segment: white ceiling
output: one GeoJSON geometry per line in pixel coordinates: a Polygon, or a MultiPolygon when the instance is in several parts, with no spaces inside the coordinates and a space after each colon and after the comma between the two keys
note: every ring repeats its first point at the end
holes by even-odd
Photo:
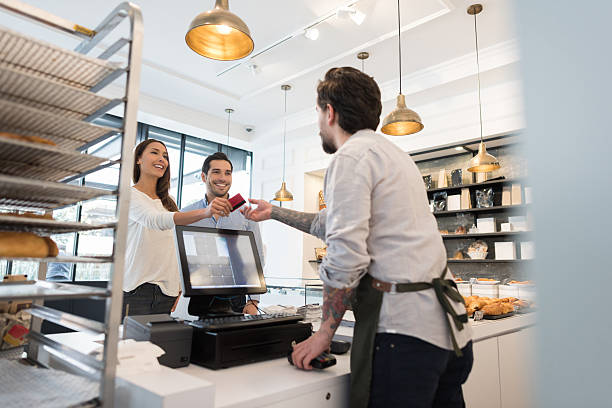
{"type": "MultiPolygon", "coordinates": [[[[259,127],[282,116],[284,96],[279,86],[285,82],[294,86],[288,95],[288,114],[300,112],[313,106],[317,82],[330,67],[350,65],[360,68],[361,64],[355,55],[360,51],[368,51],[371,56],[365,63],[365,70],[381,84],[396,80],[398,75],[396,0],[359,0],[355,6],[368,16],[360,27],[350,21],[333,17],[319,25],[320,37],[316,42],[299,35],[253,59],[262,71],[254,77],[245,63],[220,76],[216,74],[237,63],[213,61],[197,55],[186,46],[183,36],[194,15],[213,7],[214,1],[184,0],[170,2],[163,0],[135,0],[142,8],[145,27],[144,56],[141,85],[142,93],[216,116],[225,118],[224,108],[229,107],[236,109],[231,120],[259,127]]],[[[474,52],[473,18],[464,12],[471,2],[462,0],[402,0],[402,73],[406,76],[474,52]]],[[[255,52],[307,26],[322,16],[354,1],[340,0],[230,0],[230,10],[240,16],[248,25],[255,43],[255,52]]],[[[479,46],[483,49],[515,39],[511,0],[484,0],[484,12],[478,16],[479,46]]],[[[94,28],[115,3],[104,1],[57,0],[52,2],[43,0],[27,0],[31,4],[87,27],[94,28]]],[[[0,14],[0,24],[17,29],[26,29],[30,33],[69,45],[70,39],[31,27],[13,17],[0,14]]],[[[437,87],[432,87],[431,92],[421,90],[408,98],[409,103],[424,103],[444,93],[437,87]]],[[[505,67],[496,74],[488,74],[489,80],[497,82],[516,78],[516,70],[505,67]]],[[[468,82],[448,85],[466,90],[471,86],[468,82]]],[[[110,45],[111,38],[104,42],[110,45]]]]}

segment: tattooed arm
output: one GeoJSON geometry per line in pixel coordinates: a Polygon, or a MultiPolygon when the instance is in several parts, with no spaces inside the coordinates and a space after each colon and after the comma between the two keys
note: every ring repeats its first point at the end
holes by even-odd
{"type": "Polygon", "coordinates": [[[311,234],[323,239],[325,234],[325,212],[315,213],[308,213],[296,211],[271,205],[268,201],[262,200],[249,199],[250,204],[257,204],[256,208],[248,206],[244,206],[241,211],[247,219],[255,221],[261,221],[271,219],[276,220],[303,232],[311,234]]]}
{"type": "Polygon", "coordinates": [[[295,346],[292,355],[292,359],[296,367],[308,370],[312,369],[310,361],[319,355],[323,352],[328,350],[334,334],[339,325],[344,314],[350,304],[356,290],[353,288],[338,289],[324,284],[324,301],[322,311],[322,321],[319,330],[311,337],[295,346]]]}

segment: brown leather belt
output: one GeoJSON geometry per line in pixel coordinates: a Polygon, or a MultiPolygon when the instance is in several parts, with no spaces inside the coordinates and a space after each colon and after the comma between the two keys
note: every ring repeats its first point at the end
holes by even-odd
{"type": "Polygon", "coordinates": [[[429,283],[420,282],[416,283],[406,283],[388,282],[382,281],[372,277],[372,287],[380,291],[394,294],[395,293],[410,292],[423,290],[432,288],[432,285],[429,283]]]}

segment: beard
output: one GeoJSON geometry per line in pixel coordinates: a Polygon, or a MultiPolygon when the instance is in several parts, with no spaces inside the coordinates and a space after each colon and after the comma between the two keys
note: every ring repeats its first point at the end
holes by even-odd
{"type": "Polygon", "coordinates": [[[321,130],[320,135],[322,144],[322,148],[325,153],[330,154],[334,154],[337,150],[336,146],[334,145],[333,141],[326,137],[322,131],[321,130]]]}

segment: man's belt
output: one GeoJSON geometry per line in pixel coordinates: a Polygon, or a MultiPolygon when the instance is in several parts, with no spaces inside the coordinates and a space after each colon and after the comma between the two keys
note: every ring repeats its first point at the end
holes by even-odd
{"type": "MultiPolygon", "coordinates": [[[[448,299],[464,304],[463,298],[457,289],[456,283],[452,280],[448,279],[444,279],[447,269],[446,267],[442,273],[440,278],[435,278],[430,282],[401,283],[391,282],[385,282],[372,277],[372,287],[380,291],[394,294],[396,293],[415,292],[430,289],[434,289],[437,298],[444,311],[449,314],[455,325],[458,331],[463,330],[464,326],[468,321],[467,313],[459,315],[454,309],[448,299]]],[[[461,357],[462,353],[458,345],[449,320],[446,319],[451,336],[454,350],[457,356],[461,357]]]]}

